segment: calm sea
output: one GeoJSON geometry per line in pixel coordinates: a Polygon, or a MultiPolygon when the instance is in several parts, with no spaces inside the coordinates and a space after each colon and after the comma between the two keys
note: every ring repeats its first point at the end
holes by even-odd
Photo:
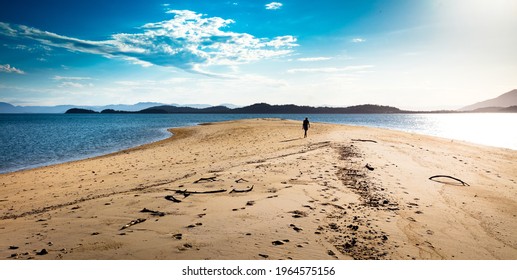
{"type": "Polygon", "coordinates": [[[170,136],[167,128],[189,126],[207,122],[214,122],[238,119],[271,117],[297,120],[301,121],[307,116],[313,122],[322,122],[386,128],[467,141],[475,143],[517,150],[517,131],[514,126],[517,122],[517,114],[402,114],[388,115],[380,114],[358,115],[291,115],[287,114],[275,115],[198,114],[142,115],[113,115],[97,114],[93,115],[37,114],[0,114],[0,173],[8,172],[91,157],[109,153],[164,139],[170,136]]]}

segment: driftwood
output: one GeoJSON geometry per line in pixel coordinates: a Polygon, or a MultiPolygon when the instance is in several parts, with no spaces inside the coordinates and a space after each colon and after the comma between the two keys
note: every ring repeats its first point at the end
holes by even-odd
{"type": "Polygon", "coordinates": [[[139,212],[147,213],[151,213],[151,215],[156,216],[163,216],[167,215],[163,212],[147,209],[148,208],[144,208],[139,212]]]}
{"type": "Polygon", "coordinates": [[[213,177],[201,178],[193,182],[194,183],[208,182],[212,182],[216,181],[217,176],[216,178],[216,176],[213,177]]]}
{"type": "Polygon", "coordinates": [[[239,179],[234,181],[237,183],[244,182],[250,182],[242,178],[239,179]]]}
{"type": "Polygon", "coordinates": [[[219,189],[219,190],[201,191],[197,191],[179,190],[175,190],[176,193],[180,194],[187,195],[187,196],[191,194],[207,194],[220,193],[228,191],[225,189],[219,189]]]}
{"type": "Polygon", "coordinates": [[[465,182],[460,179],[447,175],[437,175],[429,177],[429,180],[432,180],[436,178],[449,178],[457,181],[461,183],[462,183],[463,186],[470,186],[469,184],[465,182]]]}
{"type": "Polygon", "coordinates": [[[146,219],[141,218],[137,218],[139,219],[133,220],[127,224],[123,226],[120,230],[123,230],[136,224],[141,223],[146,221],[146,219]]]}
{"type": "Polygon", "coordinates": [[[373,171],[374,169],[370,164],[366,164],[365,166],[368,170],[373,171]]]}
{"type": "Polygon", "coordinates": [[[177,200],[174,196],[170,195],[168,195],[164,197],[166,198],[164,199],[171,201],[175,203],[179,203],[182,201],[178,199],[177,200]]]}
{"type": "Polygon", "coordinates": [[[234,189],[233,189],[228,193],[243,193],[252,191],[254,186],[252,185],[250,188],[242,190],[234,189]]]}
{"type": "Polygon", "coordinates": [[[352,141],[361,142],[369,142],[376,143],[378,142],[374,140],[364,139],[351,139],[352,141]]]}

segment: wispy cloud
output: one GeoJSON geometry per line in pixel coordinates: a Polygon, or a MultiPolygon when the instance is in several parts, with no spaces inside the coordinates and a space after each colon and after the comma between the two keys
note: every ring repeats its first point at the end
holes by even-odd
{"type": "Polygon", "coordinates": [[[351,41],[354,43],[362,43],[366,41],[365,39],[361,38],[353,38],[351,41]]]}
{"type": "Polygon", "coordinates": [[[331,57],[306,57],[304,58],[299,58],[298,61],[307,62],[324,61],[332,59],[331,57]]]}
{"type": "Polygon", "coordinates": [[[19,74],[25,74],[25,72],[8,64],[4,64],[6,65],[0,65],[0,72],[12,73],[19,74]]]}
{"type": "Polygon", "coordinates": [[[31,27],[0,22],[0,35],[23,39],[32,39],[43,45],[77,52],[101,55],[110,59],[114,58],[123,59],[135,64],[146,66],[154,65],[168,67],[176,67],[186,71],[204,74],[210,74],[205,68],[214,65],[237,65],[270,58],[284,56],[292,53],[294,47],[298,46],[296,38],[290,35],[268,38],[259,38],[246,33],[240,33],[223,30],[233,23],[233,20],[216,17],[210,17],[187,10],[171,10],[166,13],[174,15],[172,19],[154,23],[149,23],[140,27],[141,33],[120,33],[112,35],[109,40],[94,41],[65,36],[31,27]]]}
{"type": "Polygon", "coordinates": [[[266,9],[269,10],[276,10],[280,9],[283,5],[282,3],[278,2],[272,2],[270,3],[265,5],[266,9]]]}
{"type": "Polygon", "coordinates": [[[355,65],[357,66],[337,67],[331,67],[309,68],[301,68],[289,69],[287,72],[291,74],[298,73],[335,73],[353,71],[362,71],[375,67],[372,65],[355,65]]]}
{"type": "Polygon", "coordinates": [[[60,81],[63,80],[90,80],[93,78],[87,77],[78,77],[62,76],[55,76],[51,79],[60,81]]]}
{"type": "Polygon", "coordinates": [[[93,84],[90,83],[86,84],[75,82],[70,81],[66,81],[59,84],[58,87],[63,88],[78,88],[93,87],[93,84]]]}

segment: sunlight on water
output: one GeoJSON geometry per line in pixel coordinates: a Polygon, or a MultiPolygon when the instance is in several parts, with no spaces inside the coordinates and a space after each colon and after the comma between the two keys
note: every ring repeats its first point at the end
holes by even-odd
{"type": "Polygon", "coordinates": [[[517,131],[514,126],[517,122],[517,114],[443,114],[423,115],[427,120],[427,127],[419,128],[415,130],[421,130],[422,133],[448,138],[466,141],[485,145],[512,148],[516,150],[517,144],[517,131]]]}

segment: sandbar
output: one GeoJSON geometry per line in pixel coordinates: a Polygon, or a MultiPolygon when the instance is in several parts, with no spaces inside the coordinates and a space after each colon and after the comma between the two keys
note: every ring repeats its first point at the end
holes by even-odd
{"type": "Polygon", "coordinates": [[[43,259],[113,260],[237,260],[340,260],[365,259],[426,260],[517,259],[517,151],[416,134],[373,128],[317,123],[312,124],[307,138],[303,138],[301,122],[277,119],[247,119],[172,129],[173,136],[166,140],[99,157],[0,175],[0,258],[8,260],[43,259]],[[451,176],[430,178],[437,175],[451,176]]]}

